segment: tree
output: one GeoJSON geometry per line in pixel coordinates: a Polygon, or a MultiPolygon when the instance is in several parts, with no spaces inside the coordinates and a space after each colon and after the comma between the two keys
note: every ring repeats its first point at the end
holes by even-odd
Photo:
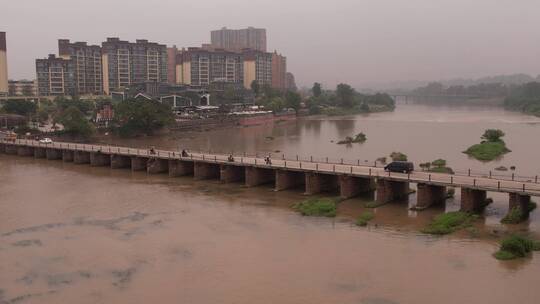
{"type": "Polygon", "coordinates": [[[337,85],[336,91],[337,105],[340,106],[347,108],[351,108],[353,105],[354,98],[355,92],[353,88],[350,85],[341,83],[337,85]]]}
{"type": "Polygon", "coordinates": [[[250,86],[252,91],[253,91],[256,96],[258,96],[260,92],[260,87],[259,83],[255,80],[253,80],[250,86]]]}
{"type": "Polygon", "coordinates": [[[502,130],[496,129],[489,129],[485,131],[481,138],[481,139],[485,140],[489,142],[497,142],[501,140],[501,138],[505,136],[505,134],[502,130]]]}
{"type": "Polygon", "coordinates": [[[37,108],[36,104],[30,101],[24,100],[8,100],[1,109],[6,113],[15,114],[25,116],[32,114],[36,112],[37,108]]]}
{"type": "Polygon", "coordinates": [[[155,131],[171,124],[174,122],[174,116],[171,110],[171,108],[164,104],[155,101],[137,100],[127,100],[119,103],[115,109],[116,120],[118,125],[118,130],[121,136],[131,136],[141,134],[151,135],[155,131]]]}
{"type": "Polygon", "coordinates": [[[93,134],[94,130],[93,125],[88,121],[83,113],[75,106],[69,107],[60,114],[57,120],[64,126],[64,131],[68,134],[84,138],[88,138],[93,134]]]}
{"type": "Polygon", "coordinates": [[[291,108],[293,108],[296,112],[299,110],[301,101],[301,96],[297,93],[292,91],[288,91],[285,96],[285,98],[286,104],[285,102],[286,107],[291,108]]]}
{"type": "Polygon", "coordinates": [[[312,91],[314,97],[320,97],[322,93],[322,88],[320,83],[316,82],[315,82],[313,86],[312,91]]]}

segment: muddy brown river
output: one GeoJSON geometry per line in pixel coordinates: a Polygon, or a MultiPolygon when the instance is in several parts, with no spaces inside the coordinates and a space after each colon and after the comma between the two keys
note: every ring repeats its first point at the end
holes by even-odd
{"type": "MultiPolygon", "coordinates": [[[[501,262],[492,257],[501,235],[517,231],[540,239],[540,215],[537,209],[524,224],[509,226],[498,223],[507,211],[507,195],[488,193],[494,200],[472,229],[441,237],[427,236],[418,231],[440,212],[459,209],[459,194],[444,205],[419,212],[408,211],[416,199],[412,194],[407,202],[395,202],[375,209],[375,218],[367,228],[355,227],[354,220],[364,209],[363,204],[372,198],[365,196],[341,202],[335,219],[303,217],[292,211],[290,205],[305,198],[301,190],[274,192],[270,186],[246,188],[238,184],[223,184],[217,181],[196,181],[188,177],[170,179],[165,175],[148,176],[143,173],[4,155],[0,155],[0,303],[355,303],[359,304],[456,303],[538,303],[540,296],[540,253],[522,260],[501,262]]],[[[124,141],[110,140],[116,144],[256,153],[264,153],[354,159],[371,161],[396,150],[406,153],[415,162],[444,158],[456,170],[489,170],[501,165],[517,167],[515,174],[530,176],[540,174],[539,151],[540,119],[502,110],[479,107],[452,107],[400,104],[395,112],[361,116],[303,119],[296,122],[271,126],[195,132],[124,141]],[[470,159],[460,152],[478,141],[483,130],[492,127],[503,129],[507,134],[505,139],[512,152],[496,162],[483,163],[470,159]],[[349,146],[339,146],[332,142],[361,131],[367,134],[368,142],[349,146]]]]}

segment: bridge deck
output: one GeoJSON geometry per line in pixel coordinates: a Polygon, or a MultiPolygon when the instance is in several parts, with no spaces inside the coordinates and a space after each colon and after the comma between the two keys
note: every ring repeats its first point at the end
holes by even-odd
{"type": "Polygon", "coordinates": [[[540,184],[536,179],[518,181],[512,180],[508,177],[490,177],[486,174],[482,176],[472,176],[460,174],[454,174],[432,173],[420,171],[415,171],[409,174],[389,172],[385,172],[383,168],[363,165],[354,165],[280,159],[272,159],[272,165],[266,165],[263,158],[251,156],[235,156],[235,162],[227,161],[229,155],[217,154],[189,153],[189,157],[181,157],[179,151],[155,150],[155,154],[150,154],[150,150],[124,147],[57,142],[46,144],[37,141],[20,139],[13,142],[1,141],[1,143],[23,146],[79,151],[98,152],[109,154],[170,159],[242,166],[252,166],[264,168],[281,169],[292,171],[312,172],[322,174],[339,175],[343,174],[360,177],[376,177],[390,180],[438,185],[452,187],[459,187],[497,192],[518,193],[523,195],[540,196],[540,184]]]}

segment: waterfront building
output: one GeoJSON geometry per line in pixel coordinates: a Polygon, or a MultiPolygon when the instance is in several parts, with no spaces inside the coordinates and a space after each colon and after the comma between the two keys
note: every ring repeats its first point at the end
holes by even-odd
{"type": "Polygon", "coordinates": [[[296,91],[297,90],[297,86],[295,82],[295,78],[293,74],[289,72],[287,72],[286,75],[286,90],[296,91]]]}
{"type": "Polygon", "coordinates": [[[272,87],[279,90],[286,90],[286,74],[287,70],[286,57],[281,55],[276,52],[272,53],[272,87]]]}
{"type": "Polygon", "coordinates": [[[197,86],[207,86],[212,83],[216,82],[235,83],[243,83],[244,72],[243,71],[243,54],[235,52],[228,51],[221,49],[215,49],[207,47],[202,48],[191,47],[186,50],[182,50],[177,57],[176,67],[177,83],[181,84],[197,86]]]}
{"type": "Polygon", "coordinates": [[[37,96],[37,81],[35,80],[9,80],[8,82],[9,92],[8,96],[37,96]]]}
{"type": "Polygon", "coordinates": [[[112,91],[120,90],[136,83],[140,83],[148,81],[161,82],[167,82],[168,78],[167,68],[168,64],[167,55],[167,47],[161,44],[149,42],[146,40],[138,40],[134,43],[123,41],[118,38],[107,38],[107,41],[102,43],[103,84],[105,93],[108,94],[112,91]]]}
{"type": "Polygon", "coordinates": [[[8,75],[7,56],[7,52],[6,33],[4,32],[0,32],[0,96],[5,95],[7,95],[9,87],[8,86],[8,75]]]}
{"type": "Polygon", "coordinates": [[[168,47],[167,50],[167,83],[171,84],[175,85],[177,82],[176,67],[176,62],[178,51],[177,46],[172,46],[174,47],[168,47]]]}
{"type": "Polygon", "coordinates": [[[43,96],[76,95],[76,81],[74,61],[70,59],[57,58],[53,53],[48,58],[36,60],[36,69],[38,88],[38,95],[43,96]]]}
{"type": "Polygon", "coordinates": [[[272,84],[272,55],[273,54],[269,53],[248,49],[243,51],[244,61],[244,88],[250,89],[253,81],[257,81],[258,84],[262,86],[266,85],[271,86],[272,84]]]}
{"type": "Polygon", "coordinates": [[[211,43],[213,47],[236,51],[240,51],[246,48],[266,52],[267,48],[266,37],[266,31],[265,29],[249,27],[244,29],[228,29],[225,27],[219,30],[215,30],[211,32],[211,43]]]}
{"type": "Polygon", "coordinates": [[[59,58],[73,61],[75,72],[75,90],[78,95],[99,95],[103,94],[102,61],[101,56],[101,47],[97,45],[89,45],[85,42],[78,42],[72,43],[67,39],[58,39],[59,58]]]}

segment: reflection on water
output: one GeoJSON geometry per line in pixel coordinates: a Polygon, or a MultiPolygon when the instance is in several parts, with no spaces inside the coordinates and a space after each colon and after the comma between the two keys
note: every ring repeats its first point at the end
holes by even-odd
{"type": "MultiPolygon", "coordinates": [[[[407,201],[391,203],[375,209],[375,221],[367,228],[355,227],[354,218],[364,211],[363,204],[374,198],[369,195],[345,201],[339,205],[337,219],[303,217],[291,211],[290,205],[304,198],[301,190],[274,192],[271,187],[245,188],[238,184],[222,184],[217,181],[195,181],[191,178],[169,178],[165,175],[149,176],[143,173],[0,155],[0,303],[234,303],[535,303],[540,295],[537,285],[540,268],[540,255],[520,261],[500,262],[491,257],[497,246],[497,239],[508,228],[498,223],[507,210],[507,196],[490,192],[495,202],[487,208],[485,216],[475,224],[475,233],[464,231],[445,238],[427,236],[417,232],[437,214],[459,208],[459,193],[445,205],[418,212],[408,210],[417,198],[412,194],[407,201]]],[[[388,119],[396,113],[384,113],[345,120],[313,118],[271,128],[248,128],[184,134],[148,140],[153,144],[168,147],[184,146],[214,149],[221,143],[225,148],[246,151],[281,150],[288,154],[310,152],[314,155],[358,155],[370,159],[388,150],[398,149],[411,155],[428,155],[438,148],[438,142],[432,147],[428,143],[438,138],[433,132],[438,130],[448,135],[460,128],[455,111],[443,108],[447,119],[454,121],[439,129],[431,121],[406,122],[388,119]],[[368,143],[347,149],[329,141],[360,131],[368,133],[368,143]]],[[[513,114],[492,109],[490,115],[507,116],[512,123],[503,125],[514,153],[522,156],[520,134],[534,134],[539,126],[520,122],[513,114]]],[[[529,222],[511,229],[539,235],[539,212],[532,212],[529,222]]],[[[453,166],[468,166],[470,161],[449,149],[447,158],[453,166]]],[[[441,111],[418,105],[399,109],[412,117],[420,111],[441,111]]],[[[517,166],[538,171],[536,165],[523,160],[517,166]]],[[[465,134],[459,137],[446,137],[456,145],[469,137],[465,134]]],[[[476,127],[482,130],[491,124],[486,120],[476,127]]],[[[139,139],[130,143],[142,146],[148,144],[139,139]]],[[[489,115],[467,111],[470,116],[489,115]]]]}

